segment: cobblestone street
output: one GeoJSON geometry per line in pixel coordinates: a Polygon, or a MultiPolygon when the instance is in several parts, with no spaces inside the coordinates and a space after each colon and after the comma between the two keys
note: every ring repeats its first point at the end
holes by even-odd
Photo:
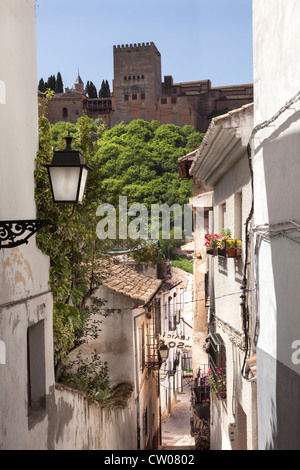
{"type": "Polygon", "coordinates": [[[162,443],[161,450],[190,450],[195,449],[195,440],[192,436],[191,438],[190,419],[192,415],[191,402],[190,404],[191,395],[190,390],[186,388],[186,391],[177,395],[177,402],[172,413],[166,422],[162,424],[162,443]]]}

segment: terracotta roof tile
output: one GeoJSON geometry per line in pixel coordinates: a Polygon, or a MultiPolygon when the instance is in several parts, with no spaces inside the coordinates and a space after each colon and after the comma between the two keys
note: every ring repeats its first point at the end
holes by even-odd
{"type": "Polygon", "coordinates": [[[105,279],[102,282],[103,285],[111,289],[117,293],[124,295],[138,301],[142,304],[146,304],[153,297],[160,287],[163,281],[159,280],[154,280],[154,279],[139,273],[126,265],[113,264],[107,268],[105,279]]]}

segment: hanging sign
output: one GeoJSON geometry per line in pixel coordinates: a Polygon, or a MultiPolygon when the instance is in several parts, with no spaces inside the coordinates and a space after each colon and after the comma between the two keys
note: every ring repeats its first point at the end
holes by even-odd
{"type": "Polygon", "coordinates": [[[160,335],[159,341],[160,345],[165,344],[170,348],[174,348],[175,347],[179,349],[187,348],[192,347],[193,343],[192,337],[188,336],[173,334],[173,335],[169,333],[167,334],[160,335]]]}

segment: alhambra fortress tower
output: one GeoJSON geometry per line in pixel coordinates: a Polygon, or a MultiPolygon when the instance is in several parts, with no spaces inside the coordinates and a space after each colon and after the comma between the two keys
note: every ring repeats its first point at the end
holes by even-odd
{"type": "Polygon", "coordinates": [[[173,83],[173,76],[165,76],[163,82],[161,75],[161,55],[154,43],[144,43],[113,46],[114,71],[113,90],[109,98],[87,98],[83,82],[79,74],[72,89],[66,88],[64,93],[55,94],[48,106],[48,118],[51,123],[63,120],[75,123],[79,116],[84,112],[90,117],[103,119],[109,128],[122,122],[126,124],[135,119],[142,119],[148,121],[157,120],[162,123],[172,123],[179,126],[192,125],[200,132],[205,132],[212,118],[218,115],[240,107],[253,101],[253,84],[236,85],[221,87],[211,87],[211,80],[202,80],[189,82],[173,83]]]}

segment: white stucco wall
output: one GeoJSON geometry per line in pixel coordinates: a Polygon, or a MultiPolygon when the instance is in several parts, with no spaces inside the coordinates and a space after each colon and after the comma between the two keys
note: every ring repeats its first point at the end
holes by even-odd
{"type": "Polygon", "coordinates": [[[213,264],[214,304],[215,315],[221,320],[216,322],[216,333],[220,334],[224,342],[226,351],[226,366],[227,398],[223,400],[217,400],[212,403],[211,412],[213,418],[211,422],[211,450],[219,449],[226,450],[230,449],[251,450],[256,448],[256,415],[252,412],[255,405],[254,385],[244,380],[241,376],[244,353],[240,348],[243,344],[242,337],[243,333],[241,311],[241,291],[245,254],[245,242],[244,223],[249,214],[252,201],[252,195],[248,159],[246,151],[242,157],[222,178],[215,186],[213,199],[214,213],[214,233],[220,233],[221,229],[220,222],[220,204],[226,204],[226,211],[223,226],[232,230],[232,237],[235,237],[236,218],[235,195],[238,191],[242,193],[242,258],[238,259],[230,258],[226,259],[216,256],[210,260],[213,264]],[[230,441],[229,427],[232,423],[236,425],[235,441],[230,441]],[[239,332],[238,337],[234,332],[239,332]]]}
{"type": "Polygon", "coordinates": [[[126,407],[116,407],[102,406],[96,403],[92,403],[81,393],[77,391],[68,389],[67,387],[58,386],[56,389],[56,406],[55,410],[56,422],[52,427],[52,431],[54,438],[52,444],[52,450],[110,450],[114,451],[123,450],[136,450],[137,443],[136,422],[136,407],[134,393],[130,398],[126,407]]]}
{"type": "MultiPolygon", "coordinates": [[[[104,301],[103,309],[113,309],[114,311],[106,317],[100,314],[95,314],[93,318],[99,325],[99,334],[97,339],[89,339],[87,344],[83,344],[80,348],[84,357],[90,357],[95,348],[100,355],[101,361],[108,363],[109,375],[112,387],[113,386],[123,382],[130,382],[133,386],[135,374],[133,365],[135,360],[134,337],[132,318],[132,309],[134,305],[134,301],[128,297],[119,294],[104,286],[100,286],[95,293],[95,296],[104,301]]],[[[70,359],[73,360],[78,351],[76,350],[70,354],[70,359]]]]}
{"type": "MultiPolygon", "coordinates": [[[[45,359],[45,390],[46,404],[51,400],[54,383],[52,327],[52,296],[48,287],[49,261],[36,247],[33,236],[26,245],[10,249],[6,248],[0,250],[0,339],[5,349],[5,361],[0,362],[0,449],[46,449],[49,423],[48,406],[36,414],[29,413],[27,347],[27,328],[40,321],[44,321],[45,348],[43,352],[45,359]]],[[[38,119],[35,40],[35,0],[3,0],[1,4],[0,27],[0,199],[0,220],[34,219],[36,215],[34,196],[34,163],[38,146],[38,119]]]]}
{"type": "Polygon", "coordinates": [[[300,267],[299,232],[295,229],[290,231],[289,221],[300,222],[300,213],[298,201],[300,169],[299,157],[300,139],[300,105],[298,100],[285,110],[285,104],[299,93],[299,75],[297,61],[293,61],[300,48],[300,41],[298,20],[300,13],[300,5],[298,1],[270,0],[265,1],[253,0],[254,66],[255,126],[263,124],[263,129],[257,131],[252,141],[253,151],[254,186],[254,221],[256,240],[260,242],[256,256],[258,269],[256,273],[257,285],[259,289],[257,312],[260,324],[257,352],[259,449],[299,449],[299,440],[297,436],[300,424],[300,414],[299,403],[300,365],[292,362],[292,342],[300,339],[299,308],[299,285],[300,267]],[[274,117],[273,121],[266,127],[264,122],[274,117]],[[277,237],[270,238],[269,231],[277,237]]]}
{"type": "Polygon", "coordinates": [[[292,0],[288,1],[282,0],[253,0],[253,55],[255,108],[254,125],[260,123],[274,115],[290,98],[299,91],[299,83],[297,71],[297,62],[293,60],[300,48],[300,38],[298,32],[298,27],[297,20],[300,14],[300,5],[298,0],[292,0]]]}
{"type": "Polygon", "coordinates": [[[222,313],[222,319],[239,331],[241,331],[240,301],[241,287],[243,276],[243,261],[245,257],[245,242],[244,223],[249,214],[251,206],[252,198],[248,161],[246,151],[243,156],[234,166],[220,181],[214,188],[214,196],[213,200],[214,210],[214,233],[220,233],[222,229],[219,223],[220,219],[219,214],[221,204],[226,203],[226,211],[224,221],[224,227],[231,230],[233,239],[236,236],[235,231],[235,194],[240,191],[242,192],[242,224],[243,229],[241,238],[242,242],[242,255],[241,259],[213,257],[214,268],[215,308],[216,314],[222,313]]]}

